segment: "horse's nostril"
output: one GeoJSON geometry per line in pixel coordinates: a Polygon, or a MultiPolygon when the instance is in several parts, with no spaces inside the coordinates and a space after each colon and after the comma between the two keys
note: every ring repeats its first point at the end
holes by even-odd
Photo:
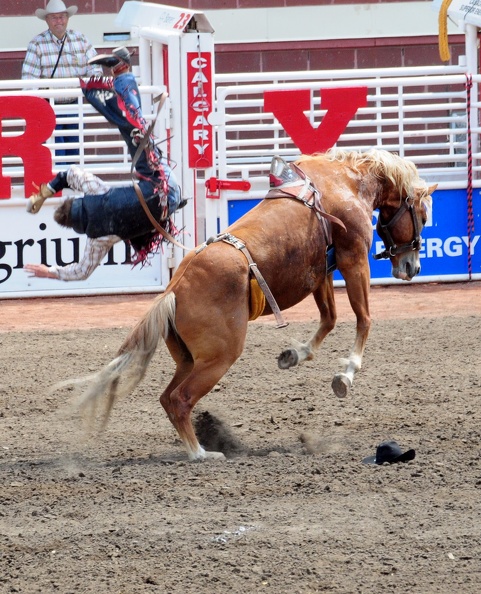
{"type": "Polygon", "coordinates": [[[408,278],[412,278],[420,273],[420,269],[421,269],[420,265],[414,265],[410,262],[406,262],[405,269],[406,274],[408,278]]]}

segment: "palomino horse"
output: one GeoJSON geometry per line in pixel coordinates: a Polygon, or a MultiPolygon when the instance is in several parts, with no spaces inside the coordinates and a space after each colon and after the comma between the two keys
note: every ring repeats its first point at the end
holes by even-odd
{"type": "Polygon", "coordinates": [[[249,319],[274,313],[282,326],[281,311],[291,307],[312,293],[320,312],[320,326],[309,341],[284,351],[279,357],[279,367],[287,368],[312,358],[325,337],[335,327],[336,317],[332,273],[328,266],[328,255],[334,250],[337,267],[344,278],[349,299],[357,320],[355,341],[344,370],[333,377],[332,388],[338,396],[345,396],[361,363],[370,327],[369,301],[370,277],[368,254],[372,241],[372,217],[374,209],[379,209],[378,231],[387,249],[377,256],[391,259],[393,277],[410,281],[419,271],[420,232],[427,219],[435,186],[429,187],[421,180],[413,163],[383,150],[374,150],[364,153],[333,150],[323,154],[303,157],[290,167],[276,158],[271,169],[271,186],[281,186],[269,192],[266,198],[220,235],[187,254],[163,294],[156,298],[150,309],[127,337],[114,360],[92,377],[84,379],[90,383],[80,400],[80,407],[94,410],[100,398],[105,397],[105,423],[116,398],[133,390],[142,379],[162,337],[176,364],[174,376],[160,397],[160,402],[184,444],[190,460],[223,457],[221,452],[206,452],[196,438],[190,415],[196,403],[214,387],[243,352],[249,319]]]}

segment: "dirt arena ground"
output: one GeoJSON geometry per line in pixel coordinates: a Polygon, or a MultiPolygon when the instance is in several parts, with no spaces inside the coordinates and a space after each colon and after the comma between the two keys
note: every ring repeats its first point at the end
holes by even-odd
{"type": "Polygon", "coordinates": [[[203,437],[205,445],[215,437],[228,456],[227,460],[191,464],[158,402],[158,395],[170,379],[174,368],[164,346],[159,349],[141,386],[131,396],[118,403],[105,433],[99,439],[87,438],[70,406],[75,393],[70,389],[48,392],[55,382],[93,372],[112,359],[121,342],[152,301],[153,296],[130,296],[0,301],[0,578],[0,593],[120,594],[155,593],[176,594],[265,593],[477,594],[481,587],[481,367],[479,356],[481,321],[481,282],[440,285],[406,285],[371,289],[372,327],[362,368],[347,399],[337,399],[329,388],[340,358],[347,355],[354,339],[354,319],[343,289],[336,290],[340,321],[314,360],[287,371],[278,370],[276,358],[292,339],[305,340],[316,330],[317,313],[311,299],[284,314],[290,326],[276,330],[271,317],[250,324],[244,353],[215,389],[199,403],[200,421],[212,414],[219,430],[203,437]],[[396,439],[404,450],[414,447],[417,458],[407,463],[369,467],[361,462],[384,439],[396,439]]]}

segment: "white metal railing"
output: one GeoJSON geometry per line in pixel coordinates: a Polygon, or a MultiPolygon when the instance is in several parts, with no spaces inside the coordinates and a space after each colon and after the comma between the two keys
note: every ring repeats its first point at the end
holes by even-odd
{"type": "MultiPolygon", "coordinates": [[[[477,93],[480,76],[474,75],[468,112],[465,67],[438,67],[426,68],[348,70],[230,74],[216,75],[216,101],[214,119],[216,126],[216,171],[221,179],[237,178],[250,179],[254,190],[244,197],[257,197],[263,194],[271,159],[275,153],[289,160],[299,157],[299,150],[272,113],[264,112],[264,91],[269,90],[290,90],[309,89],[312,102],[306,114],[313,128],[317,128],[326,112],[322,108],[320,93],[322,89],[364,86],[368,88],[367,105],[359,110],[337,142],[337,146],[361,150],[380,147],[412,159],[425,179],[439,184],[440,189],[465,187],[468,163],[467,139],[468,121],[471,122],[473,187],[481,187],[481,155],[478,140],[480,130],[478,113],[480,108],[477,93]]],[[[123,183],[130,175],[130,161],[125,145],[116,128],[110,125],[83,99],[77,78],[45,81],[0,81],[0,96],[38,96],[49,100],[56,115],[63,115],[65,121],[78,125],[78,129],[69,133],[79,138],[68,148],[79,148],[79,155],[68,159],[100,175],[108,175],[112,184],[123,183]],[[73,98],[76,104],[66,105],[54,103],[58,98],[73,98]]],[[[23,196],[23,164],[17,156],[2,157],[3,175],[12,178],[12,196],[23,196]]],[[[140,86],[144,114],[147,120],[153,119],[156,108],[153,98],[163,90],[157,86],[140,86]]],[[[21,120],[2,120],[3,136],[14,135],[23,127],[21,120]]],[[[47,143],[52,152],[54,172],[65,159],[55,155],[55,136],[69,134],[65,131],[55,131],[47,143]]],[[[156,128],[157,138],[163,138],[170,123],[158,118],[156,128]]]]}
{"type": "MultiPolygon", "coordinates": [[[[381,147],[412,159],[425,179],[438,182],[441,188],[458,187],[467,177],[467,147],[468,113],[465,68],[452,66],[427,68],[346,70],[323,71],[228,74],[216,75],[216,155],[218,176],[223,177],[239,177],[250,179],[266,175],[272,156],[277,154],[289,160],[299,156],[299,150],[273,115],[264,111],[264,91],[310,89],[311,103],[307,116],[314,129],[318,126],[325,114],[320,99],[320,89],[365,86],[369,89],[367,106],[359,110],[337,142],[337,146],[360,150],[381,147]]],[[[116,128],[110,125],[83,98],[77,79],[0,81],[0,96],[38,96],[49,100],[57,116],[63,116],[63,122],[78,125],[78,131],[55,131],[47,143],[52,152],[54,171],[65,158],[55,155],[55,136],[78,135],[78,142],[69,144],[69,148],[79,148],[79,156],[69,157],[69,162],[74,162],[101,175],[110,175],[114,184],[124,182],[130,171],[130,162],[125,145],[116,128]],[[67,105],[54,103],[58,98],[72,98],[76,103],[67,105]]],[[[481,154],[478,145],[479,127],[477,89],[480,77],[476,74],[471,94],[471,126],[473,154],[472,159],[473,186],[481,186],[481,154]]],[[[2,157],[3,175],[12,177],[13,195],[21,195],[23,188],[23,163],[19,157],[2,157]]],[[[152,86],[140,86],[144,114],[147,120],[152,120],[156,108],[152,100],[162,89],[152,86]]],[[[23,123],[14,119],[2,121],[3,136],[17,135],[23,123]]],[[[162,138],[165,126],[158,118],[156,136],[162,138]]]]}
{"type": "Polygon", "coordinates": [[[481,78],[473,75],[473,85],[469,98],[466,88],[467,79],[464,67],[433,67],[423,68],[371,70],[268,73],[237,75],[218,75],[215,121],[217,128],[217,153],[218,173],[221,178],[240,178],[254,180],[268,172],[272,155],[277,154],[289,160],[299,157],[299,150],[272,113],[264,112],[264,91],[269,90],[283,91],[306,89],[310,91],[311,102],[309,110],[305,112],[313,128],[317,128],[325,115],[320,98],[321,89],[366,86],[367,90],[367,105],[357,111],[335,146],[363,151],[375,147],[394,152],[413,161],[424,179],[438,183],[440,188],[466,187],[468,161],[467,138],[469,120],[471,122],[473,186],[481,187],[481,154],[478,145],[480,104],[477,97],[477,88],[481,78]]]}

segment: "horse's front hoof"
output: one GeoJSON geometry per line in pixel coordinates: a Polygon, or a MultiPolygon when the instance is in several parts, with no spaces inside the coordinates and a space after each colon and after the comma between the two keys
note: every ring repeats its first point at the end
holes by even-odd
{"type": "Polygon", "coordinates": [[[299,357],[297,351],[294,349],[287,349],[280,354],[278,358],[278,365],[280,369],[287,369],[294,366],[298,365],[299,361],[299,357]]]}
{"type": "Polygon", "coordinates": [[[333,379],[332,384],[332,388],[337,397],[341,398],[345,398],[352,385],[351,380],[344,374],[336,374],[333,379]]]}

